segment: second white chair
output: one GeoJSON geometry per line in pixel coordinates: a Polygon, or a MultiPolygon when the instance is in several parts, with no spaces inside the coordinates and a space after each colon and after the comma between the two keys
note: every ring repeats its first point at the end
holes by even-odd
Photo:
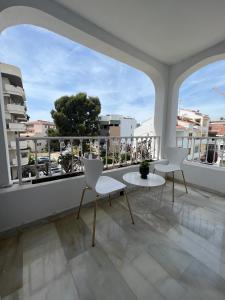
{"type": "Polygon", "coordinates": [[[188,192],[187,187],[184,175],[184,173],[181,167],[184,160],[187,157],[188,153],[188,149],[172,147],[168,147],[166,150],[167,158],[169,162],[168,164],[155,164],[154,172],[157,171],[164,173],[172,173],[173,181],[172,201],[174,202],[174,172],[179,171],[183,174],[182,175],[186,191],[187,194],[188,192]]]}
{"type": "MultiPolygon", "coordinates": [[[[87,189],[92,190],[97,194],[95,199],[94,206],[93,232],[92,235],[92,246],[95,247],[95,235],[96,219],[97,201],[100,195],[109,195],[109,201],[110,199],[110,193],[118,191],[123,191],[125,199],[126,199],[131,218],[132,223],[134,224],[133,216],[130,205],[127,195],[126,190],[126,185],[117,180],[114,179],[108,176],[101,176],[103,169],[103,162],[98,159],[83,159],[84,168],[85,174],[86,185],[82,192],[79,209],[77,215],[77,219],[79,219],[80,212],[85,192],[87,189]]],[[[110,203],[111,206],[111,200],[110,203]]]]}

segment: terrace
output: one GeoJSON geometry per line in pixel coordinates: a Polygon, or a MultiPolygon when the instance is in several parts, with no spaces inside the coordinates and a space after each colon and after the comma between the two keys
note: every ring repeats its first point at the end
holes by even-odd
{"type": "MultiPolygon", "coordinates": [[[[10,26],[21,24],[32,24],[46,28],[128,64],[146,73],[154,81],[155,95],[154,128],[157,139],[153,158],[162,161],[166,159],[166,147],[177,145],[191,149],[188,158],[184,163],[183,168],[188,186],[189,194],[184,194],[183,185],[175,184],[175,204],[171,203],[171,182],[167,183],[160,202],[161,191],[129,188],[129,195],[135,218],[135,225],[130,224],[126,207],[118,194],[114,195],[111,208],[105,200],[100,198],[97,213],[96,247],[92,248],[90,243],[93,193],[87,193],[86,204],[81,213],[80,222],[75,219],[74,211],[78,207],[84,180],[84,175],[35,184],[27,184],[22,176],[21,145],[26,139],[17,140],[17,160],[19,171],[18,183],[12,185],[9,160],[2,86],[0,86],[0,227],[1,236],[0,247],[0,298],[7,299],[179,299],[225,299],[224,248],[225,177],[224,160],[224,138],[181,139],[176,141],[176,126],[179,89],[183,81],[196,70],[212,62],[225,58],[225,5],[223,1],[212,2],[203,0],[194,1],[120,1],[82,0],[84,1],[56,0],[37,1],[15,0],[0,2],[0,31],[10,26]],[[208,164],[207,149],[213,144],[212,162],[208,164]],[[221,158],[216,165],[216,154],[221,158]],[[196,145],[200,151],[195,155],[196,145]]],[[[133,164],[126,153],[125,159],[126,165],[122,168],[109,168],[104,172],[121,181],[123,174],[137,169],[139,165],[133,164]]],[[[38,178],[37,155],[34,167],[38,178]]]]}
{"type": "Polygon", "coordinates": [[[38,224],[33,224],[0,241],[0,264],[1,268],[0,291],[3,299],[47,299],[169,299],[224,299],[225,289],[224,258],[224,219],[225,207],[224,198],[195,188],[189,188],[189,194],[184,193],[184,186],[178,184],[175,191],[176,201],[174,205],[171,204],[171,183],[164,188],[163,199],[159,201],[160,190],[155,190],[150,193],[148,189],[134,190],[128,193],[133,210],[136,225],[131,224],[128,212],[122,197],[114,196],[111,208],[108,201],[99,200],[98,207],[96,234],[97,242],[95,247],[90,247],[93,213],[92,206],[87,206],[82,209],[80,221],[76,219],[74,210],[57,216],[52,216],[38,224]]]}

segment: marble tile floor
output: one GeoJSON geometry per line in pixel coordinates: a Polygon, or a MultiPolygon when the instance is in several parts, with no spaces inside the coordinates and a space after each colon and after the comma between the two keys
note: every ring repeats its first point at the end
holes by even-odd
{"type": "Polygon", "coordinates": [[[112,199],[112,208],[106,200],[99,201],[97,213],[96,236],[96,247],[91,247],[91,235],[93,215],[92,207],[87,206],[82,209],[80,220],[76,220],[74,213],[62,216],[48,223],[32,226],[0,240],[0,300],[11,300],[65,300],[75,299],[84,300],[138,299],[149,300],[204,299],[225,300],[225,199],[220,196],[194,188],[189,187],[189,193],[185,194],[183,185],[175,184],[175,204],[171,203],[171,183],[167,183],[161,199],[161,190],[138,189],[128,193],[135,219],[135,225],[131,224],[130,217],[122,195],[112,199]]]}

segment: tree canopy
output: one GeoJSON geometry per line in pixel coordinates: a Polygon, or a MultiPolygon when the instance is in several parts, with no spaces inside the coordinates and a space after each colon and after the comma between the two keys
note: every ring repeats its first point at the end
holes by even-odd
{"type": "Polygon", "coordinates": [[[56,126],[59,135],[64,136],[82,136],[99,135],[99,115],[101,111],[101,106],[100,101],[98,97],[88,97],[86,93],[79,93],[76,95],[68,96],[64,96],[56,100],[54,104],[55,110],[51,110],[51,114],[56,126]]]}

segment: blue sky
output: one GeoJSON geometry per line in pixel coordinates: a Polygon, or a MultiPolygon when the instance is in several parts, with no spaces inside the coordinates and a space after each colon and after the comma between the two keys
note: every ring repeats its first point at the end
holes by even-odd
{"type": "MultiPolygon", "coordinates": [[[[122,63],[92,50],[68,39],[38,27],[27,25],[22,25],[9,28],[0,34],[0,61],[18,66],[22,72],[27,101],[28,112],[32,120],[38,119],[51,120],[50,112],[56,99],[63,95],[69,95],[81,92],[85,92],[89,95],[99,97],[102,105],[102,114],[110,113],[130,115],[134,117],[140,122],[148,118],[154,114],[154,87],[152,81],[143,73],[122,63]]],[[[212,90],[213,86],[219,86],[225,93],[225,61],[221,61],[208,66],[193,74],[183,84],[180,92],[181,106],[188,108],[198,109],[204,113],[209,114],[212,119],[218,118],[225,115],[225,99],[212,90]]]]}

